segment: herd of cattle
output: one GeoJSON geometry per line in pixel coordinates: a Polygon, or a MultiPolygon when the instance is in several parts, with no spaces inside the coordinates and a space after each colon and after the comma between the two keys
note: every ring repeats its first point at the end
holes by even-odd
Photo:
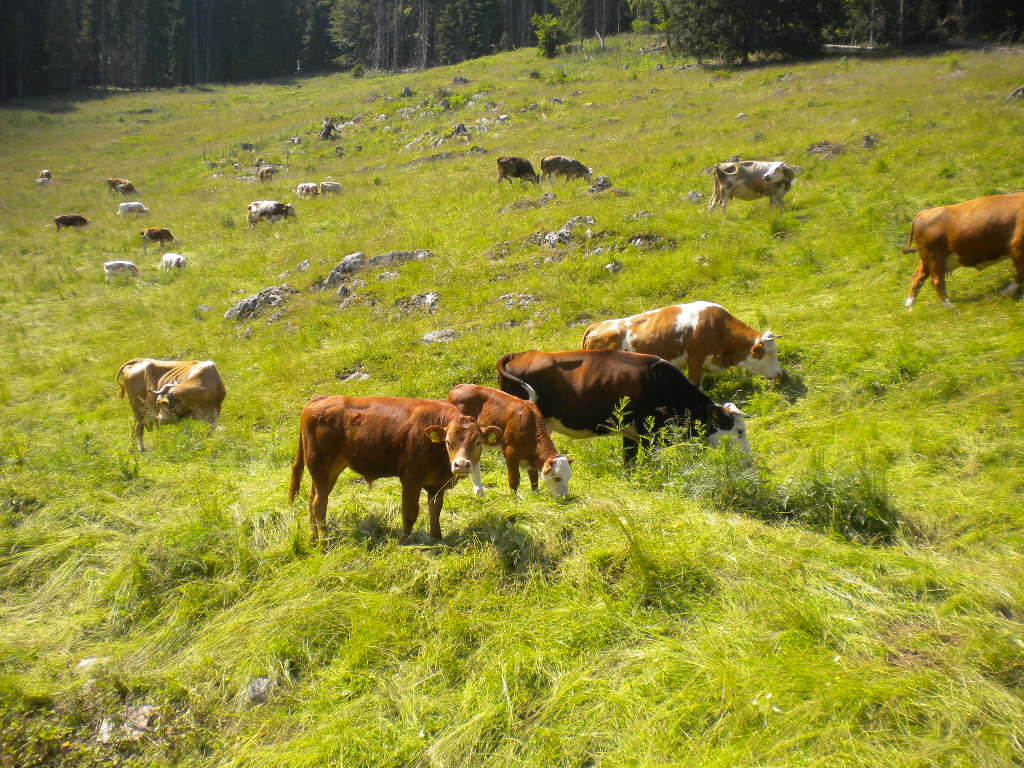
{"type": "MultiPolygon", "coordinates": [[[[403,543],[408,541],[418,515],[420,494],[427,490],[431,537],[441,538],[439,518],[444,494],[460,477],[470,477],[478,497],[484,494],[479,463],[484,446],[495,446],[504,454],[509,487],[516,493],[524,468],[535,491],[541,479],[556,496],[568,495],[572,459],[559,453],[551,439],[551,431],[577,438],[620,433],[627,466],[635,460],[640,446],[673,425],[716,446],[727,435],[749,454],[745,415],[732,403],[716,404],[699,389],[704,371],[739,366],[771,379],[782,375],[774,332],[753,330],[719,305],[701,300],[596,323],[585,330],[581,349],[557,352],[532,351],[503,355],[496,363],[498,388],[459,383],[445,401],[421,398],[328,396],[312,398],[302,409],[297,454],[292,466],[289,499],[294,499],[306,468],[312,478],[309,513],[313,540],[324,541],[327,502],[341,472],[348,468],[370,483],[382,477],[399,477],[402,488],[403,543]]],[[[979,268],[1011,257],[1016,277],[1003,291],[1012,294],[1024,283],[1024,193],[1010,193],[920,211],[913,220],[905,253],[916,251],[921,259],[904,306],[911,307],[925,279],[930,277],[942,303],[950,307],[944,275],[961,265],[979,268]]],[[[213,361],[170,361],[136,357],[122,365],[114,378],[133,409],[136,447],[144,452],[144,430],[192,417],[215,425],[227,392],[213,361]]],[[[724,212],[730,199],[752,200],[764,197],[781,210],[796,173],[782,161],[735,161],[713,166],[714,188],[708,211],[718,206],[724,212]]],[[[498,181],[520,179],[536,183],[549,177],[590,178],[592,169],[566,156],[545,156],[539,176],[525,157],[498,158],[498,181]]],[[[297,216],[294,205],[263,199],[247,205],[248,226],[297,216]]],[[[295,193],[302,198],[341,192],[340,183],[299,183],[295,193]]],[[[167,228],[155,227],[140,231],[144,253],[150,241],[163,245],[176,240],[167,228]]],[[[140,273],[131,261],[105,262],[105,276],[140,273]]],[[[137,188],[127,179],[106,179],[109,193],[134,194],[137,188]]],[[[79,213],[55,217],[56,230],[89,224],[79,213]]],[[[185,256],[164,252],[161,269],[185,268],[185,256]]],[[[150,213],[141,202],[120,203],[117,215],[150,213]]],[[[53,173],[43,170],[36,183],[50,185],[53,173]]],[[[260,167],[260,180],[273,176],[273,166],[260,167]]]]}

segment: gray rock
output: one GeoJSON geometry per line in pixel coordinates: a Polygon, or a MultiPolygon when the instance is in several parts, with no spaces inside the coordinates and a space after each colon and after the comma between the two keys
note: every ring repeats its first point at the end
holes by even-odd
{"type": "Polygon", "coordinates": [[[310,259],[306,259],[298,263],[295,267],[295,271],[300,271],[298,272],[306,271],[310,268],[311,264],[310,259]]]}
{"type": "Polygon", "coordinates": [[[439,292],[433,291],[422,294],[415,294],[412,298],[411,296],[413,302],[427,308],[432,313],[435,311],[439,303],[440,297],[439,292]]]}
{"type": "Polygon", "coordinates": [[[246,151],[254,151],[254,145],[247,142],[240,145],[241,150],[246,151]]]}
{"type": "Polygon", "coordinates": [[[740,162],[741,160],[741,155],[737,153],[733,155],[729,158],[729,162],[740,162]]]}
{"type": "Polygon", "coordinates": [[[387,266],[398,264],[410,261],[422,261],[432,257],[434,254],[430,251],[426,249],[417,249],[412,251],[393,250],[373,257],[365,261],[365,267],[387,266]]]}
{"type": "Polygon", "coordinates": [[[665,66],[661,63],[657,63],[654,68],[654,71],[663,71],[665,66]]]}
{"type": "Polygon", "coordinates": [[[628,215],[624,218],[631,219],[642,219],[652,217],[656,215],[654,213],[646,210],[642,210],[628,215]]]}
{"type": "Polygon", "coordinates": [[[433,343],[446,343],[458,338],[460,334],[455,329],[440,329],[426,334],[422,337],[422,342],[426,344],[433,343]]]}
{"type": "Polygon", "coordinates": [[[556,194],[552,193],[544,193],[538,201],[541,206],[545,206],[557,199],[556,194]]]}
{"type": "Polygon", "coordinates": [[[407,98],[412,97],[415,93],[407,86],[402,89],[399,97],[407,98]]]}
{"type": "Polygon", "coordinates": [[[254,330],[250,325],[249,327],[245,328],[241,335],[244,339],[249,339],[253,336],[254,330]]]}
{"type": "Polygon", "coordinates": [[[298,136],[296,136],[288,140],[291,144],[295,145],[299,145],[302,141],[302,137],[298,136]]]}
{"type": "Polygon", "coordinates": [[[685,197],[685,199],[693,203],[697,203],[703,200],[705,196],[698,191],[694,190],[690,190],[685,197]]]}
{"type": "Polygon", "coordinates": [[[325,290],[339,284],[345,280],[349,274],[353,274],[365,267],[365,254],[362,252],[357,252],[347,256],[335,267],[324,281],[320,290],[325,290]]]}
{"type": "Polygon", "coordinates": [[[597,177],[589,187],[589,192],[593,194],[599,192],[609,189],[613,186],[611,178],[603,175],[597,177]]]}
{"type": "Polygon", "coordinates": [[[741,112],[736,115],[736,119],[744,119],[748,118],[748,114],[744,112],[741,112]]]}
{"type": "Polygon", "coordinates": [[[127,707],[119,718],[112,717],[104,718],[100,725],[95,741],[102,744],[108,744],[118,741],[137,741],[147,734],[156,730],[155,724],[157,713],[157,707],[150,705],[127,707]]]}
{"type": "Polygon", "coordinates": [[[878,143],[878,138],[870,134],[865,134],[862,138],[862,147],[865,149],[872,149],[876,147],[878,143]]]}
{"type": "Polygon", "coordinates": [[[337,298],[341,299],[345,299],[353,295],[354,291],[352,287],[347,283],[342,283],[338,288],[335,294],[337,298]]]}
{"type": "Polygon", "coordinates": [[[570,95],[574,97],[578,97],[578,96],[582,95],[583,92],[580,90],[574,90],[570,95]]]}
{"type": "Polygon", "coordinates": [[[460,122],[455,125],[452,130],[451,135],[456,137],[463,136],[468,136],[471,134],[465,124],[460,122]]]}
{"type": "Polygon", "coordinates": [[[469,83],[470,81],[466,78],[457,74],[453,79],[452,82],[453,85],[464,85],[469,83]]]}
{"type": "Polygon", "coordinates": [[[380,281],[385,282],[394,280],[399,278],[400,274],[396,271],[386,271],[379,274],[377,278],[380,281]]]}
{"type": "Polygon", "coordinates": [[[248,704],[263,704],[267,699],[272,689],[272,684],[270,678],[266,676],[260,676],[253,679],[246,688],[245,697],[248,704]]]}
{"type": "Polygon", "coordinates": [[[1024,100],[1024,85],[1023,85],[1016,88],[1007,96],[1006,100],[1009,101],[1024,100]]]}
{"type": "Polygon", "coordinates": [[[845,147],[839,143],[833,143],[827,140],[823,140],[810,145],[807,149],[808,154],[818,154],[828,158],[841,153],[845,147]]]}
{"type": "Polygon", "coordinates": [[[505,114],[502,114],[497,117],[497,121],[500,123],[507,123],[510,119],[509,115],[505,114]]]}
{"type": "Polygon", "coordinates": [[[283,304],[288,293],[293,292],[286,286],[270,286],[253,295],[248,296],[237,303],[225,312],[224,319],[245,320],[256,316],[267,307],[279,307],[283,304]]]}
{"type": "Polygon", "coordinates": [[[568,220],[564,228],[571,231],[573,229],[579,226],[596,224],[595,219],[591,216],[574,216],[568,220]]]}
{"type": "Polygon", "coordinates": [[[617,274],[623,269],[623,265],[619,262],[614,260],[603,267],[603,268],[611,274],[617,274]]]}
{"type": "Polygon", "coordinates": [[[550,102],[557,105],[563,105],[566,103],[565,100],[559,97],[550,97],[550,102]]]}
{"type": "Polygon", "coordinates": [[[507,293],[499,297],[499,300],[503,302],[507,308],[520,307],[525,307],[540,301],[535,295],[527,293],[507,293]]]}
{"type": "Polygon", "coordinates": [[[553,249],[561,245],[571,242],[572,238],[572,233],[567,229],[561,229],[546,233],[543,237],[542,243],[548,247],[553,249]]]}
{"type": "Polygon", "coordinates": [[[450,100],[446,97],[442,97],[438,102],[438,104],[442,109],[447,110],[451,110],[451,104],[450,100]]]}
{"type": "Polygon", "coordinates": [[[340,156],[344,155],[345,150],[344,146],[340,145],[335,147],[333,151],[336,156],[340,156]]]}
{"type": "Polygon", "coordinates": [[[358,371],[358,370],[341,379],[343,383],[349,382],[360,381],[366,380],[370,378],[369,374],[363,371],[358,371]]]}

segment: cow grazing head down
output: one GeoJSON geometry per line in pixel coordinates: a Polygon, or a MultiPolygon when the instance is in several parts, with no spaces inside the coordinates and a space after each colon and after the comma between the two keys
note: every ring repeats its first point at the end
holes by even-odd
{"type": "Polygon", "coordinates": [[[749,355],[738,364],[755,374],[771,379],[775,379],[782,375],[783,371],[779,360],[776,340],[782,336],[774,334],[770,330],[766,330],[761,336],[757,338],[752,346],[749,355]]]}
{"type": "Polygon", "coordinates": [[[189,414],[185,411],[180,410],[181,406],[174,394],[173,390],[177,382],[164,384],[159,390],[150,390],[155,398],[157,412],[156,419],[158,424],[162,426],[175,423],[189,414]]]}
{"type": "Polygon", "coordinates": [[[726,403],[721,406],[713,405],[711,415],[712,419],[711,430],[708,436],[708,441],[712,447],[717,447],[723,438],[728,437],[737,441],[740,448],[748,456],[751,452],[745,421],[747,417],[739,408],[732,403],[726,403]]]}
{"type": "Polygon", "coordinates": [[[559,456],[545,462],[541,470],[541,476],[549,491],[558,498],[563,498],[569,495],[569,482],[573,474],[571,467],[572,459],[566,456],[559,456]]]}
{"type": "Polygon", "coordinates": [[[484,444],[493,445],[497,443],[502,433],[500,428],[492,426],[481,428],[473,417],[463,416],[451,420],[446,427],[435,425],[426,427],[425,432],[432,443],[444,443],[449,458],[451,473],[457,477],[464,477],[478,471],[482,451],[484,444]]]}

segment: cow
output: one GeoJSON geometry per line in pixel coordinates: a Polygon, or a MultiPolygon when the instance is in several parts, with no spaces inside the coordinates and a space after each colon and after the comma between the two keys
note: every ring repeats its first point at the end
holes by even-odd
{"type": "Polygon", "coordinates": [[[508,179],[510,184],[513,178],[523,179],[536,184],[540,184],[540,179],[529,160],[521,157],[512,157],[506,156],[498,158],[497,162],[498,170],[498,184],[504,179],[508,179]]]}
{"type": "Polygon", "coordinates": [[[52,180],[52,173],[49,169],[44,169],[39,172],[37,179],[45,179],[52,180]]]}
{"type": "Polygon", "coordinates": [[[250,228],[255,228],[256,224],[261,220],[265,220],[272,224],[280,218],[297,217],[294,207],[290,204],[281,203],[276,201],[253,201],[247,207],[247,218],[250,228]]]}
{"type": "Polygon", "coordinates": [[[65,214],[54,217],[54,224],[58,233],[61,228],[83,227],[89,224],[89,220],[85,217],[79,214],[65,214]]]}
{"type": "Polygon", "coordinates": [[[174,269],[182,270],[186,268],[187,264],[187,260],[185,256],[180,254],[167,252],[163,254],[160,265],[161,271],[170,271],[174,269]]]}
{"type": "Polygon", "coordinates": [[[902,249],[904,253],[919,252],[920,263],[912,278],[909,295],[905,301],[905,308],[911,309],[925,279],[929,276],[943,306],[953,307],[946,290],[945,275],[960,266],[981,269],[1009,257],[1014,265],[1015,277],[1002,291],[1012,295],[1024,282],[1024,191],[977,198],[957,204],[926,209],[917,213],[912,222],[907,246],[902,249]]]}
{"type": "Polygon", "coordinates": [[[319,195],[319,186],[315,183],[299,183],[296,188],[296,195],[301,198],[308,197],[315,197],[319,195]]]}
{"type": "Polygon", "coordinates": [[[552,178],[556,175],[562,175],[567,180],[579,178],[590,179],[593,171],[577,160],[562,156],[547,156],[542,159],[541,164],[542,173],[541,180],[552,178]]]}
{"type": "Polygon", "coordinates": [[[123,195],[127,196],[136,193],[136,189],[134,185],[130,182],[124,182],[126,183],[120,184],[116,187],[117,191],[123,195]]]}
{"type": "Polygon", "coordinates": [[[323,197],[330,193],[333,194],[341,194],[342,190],[342,186],[339,182],[324,181],[320,183],[320,193],[323,197]]]}
{"type": "Polygon", "coordinates": [[[496,362],[501,390],[535,403],[544,416],[549,430],[577,438],[589,438],[619,431],[622,437],[624,462],[628,468],[635,462],[640,444],[657,437],[662,428],[677,425],[691,435],[703,433],[714,447],[727,434],[736,438],[743,453],[750,453],[744,415],[732,402],[719,406],[690,382],[679,368],[660,357],[619,350],[573,350],[557,352],[530,351],[505,355],[496,362]]]}
{"type": "Polygon", "coordinates": [[[704,369],[715,371],[736,365],[771,379],[779,377],[782,373],[775,340],[781,337],[768,330],[760,333],[738,319],[720,305],[705,301],[696,301],[652,310],[626,318],[608,320],[591,325],[584,333],[582,347],[586,349],[617,349],[660,356],[681,368],[685,362],[689,381],[700,388],[704,369]]]}
{"type": "Polygon", "coordinates": [[[121,260],[104,262],[104,275],[106,283],[110,282],[111,277],[122,276],[127,276],[140,277],[141,273],[137,267],[133,262],[121,260]]]}
{"type": "Polygon", "coordinates": [[[714,181],[714,189],[709,206],[709,213],[719,204],[724,215],[729,199],[733,197],[742,200],[754,200],[767,196],[770,200],[770,208],[778,205],[780,212],[784,211],[783,198],[792,186],[796,174],[794,170],[783,161],[742,161],[716,164],[713,169],[714,181]]]}
{"type": "Polygon", "coordinates": [[[442,537],[439,519],[444,494],[459,478],[477,473],[483,445],[496,443],[501,433],[497,427],[481,428],[473,418],[463,414],[451,403],[417,398],[324,396],[309,399],[302,410],[297,454],[291,469],[289,501],[293,500],[300,487],[304,467],[308,467],[312,485],[309,501],[309,515],[313,541],[324,541],[328,497],[342,471],[349,468],[370,483],[382,477],[399,477],[402,487],[403,543],[408,543],[419,512],[419,498],[422,490],[427,490],[430,519],[430,536],[436,540],[442,537]]]}
{"type": "MultiPolygon", "coordinates": [[[[466,415],[474,417],[482,427],[495,426],[502,430],[500,445],[505,460],[509,487],[514,494],[518,492],[521,467],[527,470],[533,492],[538,490],[538,477],[542,478],[550,491],[557,497],[566,497],[570,491],[568,485],[572,475],[571,458],[560,454],[554,445],[541,413],[534,404],[493,388],[471,384],[460,384],[449,392],[448,400],[466,415]]],[[[472,476],[476,496],[482,497],[485,491],[478,472],[472,476]]]]}
{"type": "Polygon", "coordinates": [[[275,174],[275,170],[273,166],[263,166],[258,168],[257,174],[260,182],[270,181],[275,174]]]}
{"type": "Polygon", "coordinates": [[[119,188],[124,185],[128,185],[132,183],[126,179],[116,177],[112,177],[105,180],[108,188],[108,194],[113,194],[119,191],[119,188]]]}
{"type": "Polygon", "coordinates": [[[150,209],[140,202],[124,202],[118,204],[117,216],[125,216],[128,214],[142,215],[150,213],[150,209]]]}
{"type": "Polygon", "coordinates": [[[144,452],[143,431],[156,425],[167,425],[189,417],[215,425],[219,417],[226,390],[213,361],[182,361],[136,358],[123,363],[115,377],[120,397],[127,397],[134,414],[134,434],[139,452],[144,452]]]}
{"type": "Polygon", "coordinates": [[[173,235],[168,229],[161,227],[150,227],[140,231],[140,235],[144,252],[146,254],[149,242],[155,242],[160,243],[163,248],[167,243],[176,241],[173,235]]]}

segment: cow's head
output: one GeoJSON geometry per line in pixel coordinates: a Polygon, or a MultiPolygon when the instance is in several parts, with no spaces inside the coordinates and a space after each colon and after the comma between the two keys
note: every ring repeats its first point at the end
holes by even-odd
{"type": "Polygon", "coordinates": [[[293,217],[297,218],[297,214],[293,205],[289,204],[286,207],[284,215],[286,217],[284,218],[293,217]]]}
{"type": "Polygon", "coordinates": [[[502,431],[499,427],[491,426],[481,428],[473,417],[459,416],[451,420],[446,427],[438,425],[426,427],[425,432],[432,443],[444,443],[449,458],[451,473],[457,477],[464,477],[478,471],[481,454],[484,444],[494,445],[499,441],[502,431]]]}
{"type": "Polygon", "coordinates": [[[545,462],[541,470],[541,476],[545,484],[552,494],[561,499],[569,495],[569,482],[573,473],[571,468],[572,458],[565,456],[558,456],[545,462]]]}
{"type": "Polygon", "coordinates": [[[784,161],[778,161],[770,164],[768,169],[763,178],[764,182],[769,183],[776,183],[785,179],[785,171],[786,165],[784,161]]]}
{"type": "Polygon", "coordinates": [[[748,355],[739,365],[758,375],[764,376],[770,379],[778,378],[783,372],[779,361],[776,340],[782,337],[767,330],[755,340],[748,355]]]}
{"type": "Polygon", "coordinates": [[[709,429],[708,441],[713,446],[718,446],[723,438],[729,437],[737,441],[740,448],[743,452],[749,455],[751,451],[745,421],[747,415],[743,413],[732,403],[726,403],[721,406],[713,405],[711,412],[711,423],[709,429]]]}
{"type": "Polygon", "coordinates": [[[156,420],[159,425],[173,424],[186,416],[188,411],[183,410],[182,405],[175,395],[173,391],[178,382],[173,382],[163,385],[159,390],[150,390],[154,396],[157,411],[156,420]]]}

